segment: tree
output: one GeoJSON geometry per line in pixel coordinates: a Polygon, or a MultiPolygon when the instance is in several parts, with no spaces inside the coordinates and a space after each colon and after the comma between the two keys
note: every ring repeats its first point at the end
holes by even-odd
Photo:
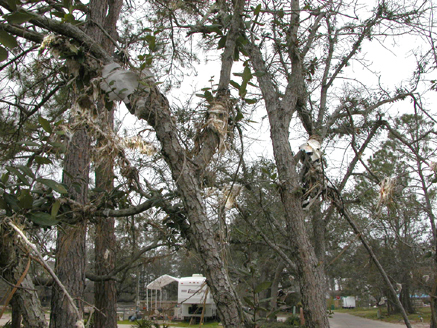
{"type": "MultiPolygon", "coordinates": [[[[14,1],[0,1],[8,23],[1,23],[3,43],[13,47],[19,38],[21,45],[27,49],[18,58],[32,52],[30,47],[41,44],[59,57],[52,61],[63,67],[63,75],[58,76],[66,90],[73,87],[79,92],[69,103],[87,108],[90,103],[101,101],[110,107],[112,100],[123,101],[130,112],[138,118],[145,121],[159,143],[164,167],[160,174],[168,179],[164,185],[175,197],[170,199],[161,196],[166,192],[152,187],[140,177],[140,171],[126,165],[120,170],[130,190],[155,202],[153,206],[147,202],[118,213],[133,215],[155,206],[167,213],[169,222],[180,231],[200,258],[223,323],[228,327],[250,326],[226,271],[225,263],[204,196],[206,172],[214,171],[214,159],[227,149],[235,129],[241,129],[242,120],[255,100],[250,95],[262,96],[269,121],[278,178],[276,182],[281,196],[289,245],[294,255],[293,261],[265,238],[270,245],[291,268],[296,266],[307,327],[329,327],[325,309],[324,267],[318,263],[323,257],[323,247],[316,254],[306,222],[308,215],[302,208],[303,186],[301,165],[290,140],[319,136],[322,141],[356,145],[357,138],[365,143],[381,125],[380,116],[383,106],[412,97],[419,80],[414,80],[410,89],[394,87],[389,90],[377,87],[373,90],[347,69],[353,61],[359,62],[367,41],[377,40],[392,34],[421,32],[423,15],[427,7],[384,1],[372,8],[356,5],[351,9],[348,3],[334,1],[320,2],[278,1],[249,4],[240,0],[211,2],[189,1],[184,11],[180,2],[149,1],[146,5],[151,18],[147,26],[139,24],[137,30],[115,41],[117,48],[116,54],[96,43],[93,35],[82,26],[85,7],[80,4],[45,4],[41,2],[17,6],[14,1]],[[202,115],[191,116],[189,125],[196,126],[194,137],[189,140],[183,115],[177,116],[153,72],[159,76],[160,72],[173,73],[177,62],[188,63],[182,59],[189,52],[181,50],[178,38],[185,32],[206,51],[216,47],[221,51],[221,70],[218,85],[202,90],[202,115]],[[237,73],[241,81],[230,80],[236,59],[243,63],[243,72],[237,73]],[[342,87],[340,80],[347,73],[352,75],[349,85],[342,87]]],[[[319,175],[318,194],[326,199],[334,198],[324,179],[324,175],[319,175]]],[[[318,209],[312,207],[314,227],[327,222],[321,215],[325,205],[320,204],[318,209]]],[[[102,112],[83,115],[83,127],[91,128],[94,137],[100,137],[94,130],[92,116],[102,112]]],[[[83,204],[75,208],[70,198],[70,208],[78,215],[89,214],[83,204]]],[[[350,176],[360,156],[356,155],[346,175],[350,176]]],[[[56,89],[49,87],[48,98],[59,94],[56,89]]],[[[13,105],[19,109],[23,102],[18,99],[13,105]]],[[[106,37],[115,30],[113,21],[106,37]]],[[[13,57],[7,64],[20,62],[13,57]]],[[[340,185],[342,191],[347,179],[343,179],[340,185]]],[[[114,144],[114,148],[119,155],[121,148],[114,144]]],[[[165,87],[171,87],[171,81],[166,80],[165,87]]],[[[315,233],[323,237],[324,229],[315,233]]],[[[106,209],[102,214],[115,212],[106,209]]],[[[4,59],[6,51],[1,47],[4,59]]]]}
{"type": "MultiPolygon", "coordinates": [[[[88,34],[93,35],[95,42],[102,44],[102,48],[109,53],[113,53],[116,45],[111,41],[117,37],[116,27],[123,1],[92,1],[90,4],[88,20],[88,34]],[[112,40],[104,34],[108,33],[112,40]]],[[[115,247],[116,243],[115,232],[115,219],[110,217],[97,218],[95,227],[96,231],[95,244],[95,273],[98,275],[108,275],[115,267],[115,247]]],[[[115,280],[95,281],[95,306],[100,310],[95,313],[94,323],[96,328],[117,328],[116,287],[115,280]]],[[[102,151],[96,164],[96,190],[102,194],[113,192],[114,162],[113,155],[109,152],[102,151]]],[[[101,130],[111,133],[114,129],[114,108],[107,109],[104,102],[100,101],[97,105],[97,109],[101,124],[101,130]]],[[[100,135],[97,142],[97,147],[104,150],[107,145],[106,138],[100,135]]],[[[106,207],[110,208],[112,204],[108,204],[106,207]]]]}
{"type": "MultiPolygon", "coordinates": [[[[412,187],[416,194],[421,196],[417,201],[414,197],[415,205],[424,216],[429,223],[429,245],[432,250],[430,254],[435,254],[436,247],[435,238],[435,217],[433,209],[433,205],[435,196],[435,168],[433,159],[434,155],[433,141],[429,136],[435,133],[434,120],[428,120],[428,113],[424,111],[425,117],[416,112],[414,115],[404,115],[395,119],[391,125],[387,123],[387,127],[390,133],[390,137],[403,145],[398,149],[402,155],[407,161],[409,169],[413,172],[412,183],[412,187]]],[[[433,296],[436,284],[434,280],[429,287],[432,312],[431,326],[435,327],[437,323],[436,305],[433,296]]]]}
{"type": "Polygon", "coordinates": [[[335,81],[353,58],[357,56],[367,36],[372,36],[372,30],[376,29],[386,20],[394,24],[401,23],[405,16],[414,19],[418,17],[417,11],[399,7],[396,13],[388,2],[380,3],[373,11],[371,17],[357,22],[351,21],[343,25],[334,13],[339,13],[346,3],[328,2],[323,5],[308,3],[302,8],[299,1],[293,1],[286,10],[281,2],[275,2],[265,7],[259,6],[254,10],[255,19],[251,20],[251,29],[246,31],[244,48],[247,53],[248,61],[252,67],[264,100],[270,124],[271,136],[280,185],[281,196],[287,220],[287,228],[291,233],[291,246],[297,253],[297,266],[307,327],[328,326],[325,308],[324,274],[316,256],[304,223],[306,216],[301,207],[302,195],[297,161],[291,148],[289,131],[293,114],[309,136],[319,135],[322,140],[329,136],[333,128],[342,121],[343,117],[363,116],[367,122],[379,106],[407,97],[410,92],[399,92],[393,95],[387,94],[367,103],[364,99],[353,100],[352,95],[346,94],[337,100],[338,105],[328,106],[329,95],[334,93],[335,81]],[[314,50],[320,41],[323,51],[322,58],[318,58],[319,53],[314,50]],[[267,47],[274,48],[273,53],[261,51],[267,47]],[[340,31],[348,29],[353,32],[344,34],[340,31]],[[285,87],[278,81],[284,81],[285,87]],[[337,46],[342,43],[343,49],[337,46]],[[317,89],[318,95],[313,97],[317,89]]]}
{"type": "MultiPolygon", "coordinates": [[[[161,143],[163,156],[169,167],[182,199],[191,228],[188,235],[191,243],[202,259],[207,277],[222,320],[227,327],[242,327],[246,321],[241,309],[241,305],[228,278],[215,242],[210,224],[206,218],[206,211],[201,199],[199,174],[205,169],[223,137],[222,131],[216,129],[216,121],[210,120],[199,136],[197,144],[200,148],[195,149],[190,161],[185,161],[188,155],[182,144],[178,141],[177,128],[173,120],[168,101],[151,80],[147,80],[151,75],[147,69],[142,69],[146,76],[135,75],[135,80],[141,79],[141,87],[135,90],[127,90],[129,98],[123,97],[128,106],[129,110],[139,118],[146,120],[155,131],[158,139],[161,143]]],[[[109,69],[119,70],[114,66],[112,57],[86,33],[72,24],[42,16],[36,12],[14,7],[2,2],[3,7],[12,12],[26,17],[25,21],[58,34],[45,42],[46,46],[66,57],[73,70],[79,67],[78,89],[83,91],[92,84],[86,84],[102,66],[99,62],[94,62],[95,57],[109,69]],[[81,54],[68,55],[77,50],[81,54]],[[73,48],[67,46],[73,42],[73,48]],[[78,61],[79,56],[84,62],[78,61]]],[[[225,53],[234,53],[237,26],[234,22],[231,26],[231,32],[225,50],[222,79],[218,86],[220,91],[210,109],[223,123],[232,107],[227,90],[233,57],[225,53]],[[222,111],[223,118],[217,113],[222,111]]],[[[86,132],[84,126],[78,131],[83,131],[82,136],[77,132],[72,136],[83,142],[78,150],[83,151],[81,159],[87,159],[86,132]]],[[[89,160],[85,160],[80,170],[74,171],[68,165],[65,171],[70,175],[78,175],[88,171],[89,160]]],[[[23,36],[23,28],[5,24],[3,26],[10,33],[23,36]]],[[[73,100],[73,105],[82,105],[87,103],[87,93],[83,98],[73,100]]],[[[83,205],[86,198],[86,190],[81,190],[80,199],[72,199],[83,205]]],[[[72,185],[66,175],[65,181],[73,195],[72,185]]],[[[244,2],[239,2],[236,7],[238,12],[242,11],[244,2]]],[[[116,98],[120,97],[123,91],[115,88],[116,98]]],[[[126,82],[123,78],[131,78],[132,74],[122,75],[121,83],[126,82]]],[[[78,180],[82,188],[87,185],[87,180],[78,180]]],[[[118,75],[116,71],[112,78],[116,81],[118,75]]],[[[42,42],[42,35],[34,33],[40,37],[37,41],[42,42]]],[[[74,16],[70,14],[67,19],[74,20],[74,16]]],[[[53,309],[52,316],[60,311],[53,309]]],[[[65,11],[58,7],[53,10],[65,11]]],[[[70,316],[71,320],[80,319],[70,316]]],[[[79,287],[84,281],[78,281],[79,287]]],[[[69,154],[73,154],[70,149],[69,154]]]]}

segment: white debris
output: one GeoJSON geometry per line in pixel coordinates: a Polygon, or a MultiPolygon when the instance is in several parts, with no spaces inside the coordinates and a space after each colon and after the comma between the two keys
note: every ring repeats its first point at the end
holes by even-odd
{"type": "Polygon", "coordinates": [[[129,103],[128,96],[135,92],[139,85],[139,80],[137,74],[131,71],[123,69],[119,64],[115,63],[112,63],[105,65],[102,71],[102,80],[100,84],[100,88],[107,93],[108,97],[110,101],[116,100],[126,102],[124,103],[129,103]]]}
{"type": "Polygon", "coordinates": [[[307,142],[299,147],[300,150],[303,151],[310,156],[312,162],[315,162],[320,161],[323,155],[321,148],[321,143],[318,136],[310,136],[307,142]]]}

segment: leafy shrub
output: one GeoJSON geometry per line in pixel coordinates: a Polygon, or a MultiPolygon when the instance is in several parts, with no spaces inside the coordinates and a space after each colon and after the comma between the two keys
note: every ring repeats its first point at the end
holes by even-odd
{"type": "Polygon", "coordinates": [[[160,328],[159,324],[157,323],[153,323],[152,321],[144,319],[140,319],[142,320],[136,320],[132,326],[132,328],[160,328]]]}
{"type": "Polygon", "coordinates": [[[298,316],[292,315],[293,316],[289,316],[286,320],[285,323],[289,325],[289,326],[298,327],[300,326],[300,318],[298,316]]]}
{"type": "Polygon", "coordinates": [[[261,326],[261,328],[283,328],[300,327],[300,318],[297,316],[289,316],[286,320],[285,322],[264,322],[261,326]]]}
{"type": "Polygon", "coordinates": [[[288,328],[293,327],[283,322],[266,322],[261,325],[261,328],[288,328]]]}

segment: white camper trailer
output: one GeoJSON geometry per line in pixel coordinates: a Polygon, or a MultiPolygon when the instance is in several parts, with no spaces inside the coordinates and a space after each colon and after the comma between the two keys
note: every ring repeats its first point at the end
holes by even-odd
{"type": "Polygon", "coordinates": [[[216,314],[216,308],[206,283],[206,278],[199,274],[195,274],[191,277],[184,277],[179,279],[178,292],[178,307],[175,308],[175,317],[182,319],[193,317],[202,317],[202,313],[204,317],[214,317],[216,314]]]}
{"type": "MultiPolygon", "coordinates": [[[[178,295],[177,304],[174,310],[174,318],[181,320],[197,317],[211,318],[216,316],[216,307],[206,282],[206,278],[199,274],[193,274],[193,277],[187,277],[177,278],[165,275],[158,278],[147,286],[147,290],[155,290],[155,309],[156,309],[158,294],[157,296],[158,289],[162,293],[161,291],[164,286],[172,282],[177,281],[178,283],[178,295]]],[[[151,305],[153,308],[153,300],[151,300],[151,305]]],[[[149,311],[150,310],[149,305],[147,305],[149,311]]]]}
{"type": "Polygon", "coordinates": [[[342,299],[343,303],[342,308],[349,308],[347,309],[355,308],[356,306],[356,300],[355,296],[348,296],[346,297],[342,297],[342,299]]]}

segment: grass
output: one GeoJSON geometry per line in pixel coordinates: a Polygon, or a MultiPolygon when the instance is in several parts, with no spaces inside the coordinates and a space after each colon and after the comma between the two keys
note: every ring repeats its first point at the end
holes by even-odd
{"type": "Polygon", "coordinates": [[[173,323],[168,323],[169,326],[186,327],[193,327],[191,328],[204,327],[214,328],[221,327],[218,322],[207,322],[202,324],[202,326],[199,325],[201,324],[195,324],[189,325],[189,322],[171,322],[173,323]]]}
{"type": "MultiPolygon", "coordinates": [[[[200,327],[200,324],[195,324],[189,325],[189,322],[183,322],[185,321],[179,322],[181,321],[175,322],[169,322],[167,321],[164,323],[170,327],[187,327],[196,328],[200,327]]],[[[202,327],[214,328],[221,327],[218,322],[205,322],[207,323],[203,323],[202,327]]],[[[119,324],[134,325],[134,322],[132,322],[128,320],[123,320],[125,321],[118,321],[117,323],[119,324]]],[[[161,325],[162,327],[162,322],[161,325]]]]}
{"type": "MultiPolygon", "coordinates": [[[[334,310],[334,312],[338,312],[347,313],[368,319],[386,321],[384,322],[398,323],[403,322],[402,314],[394,314],[389,316],[385,308],[381,308],[380,316],[382,317],[378,318],[378,308],[357,308],[353,309],[342,309],[334,310]]],[[[411,323],[417,323],[422,321],[421,318],[422,318],[424,323],[430,323],[431,313],[430,307],[422,307],[416,309],[416,313],[409,315],[408,317],[411,323]]]]}

